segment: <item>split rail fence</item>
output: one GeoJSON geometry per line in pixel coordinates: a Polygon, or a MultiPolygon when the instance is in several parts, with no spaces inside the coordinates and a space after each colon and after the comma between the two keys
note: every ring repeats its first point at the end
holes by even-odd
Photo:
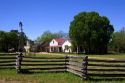
{"type": "Polygon", "coordinates": [[[15,54],[2,53],[0,53],[0,69],[9,69],[7,68],[11,69],[15,69],[16,55],[19,55],[14,53],[15,54]]]}
{"type": "Polygon", "coordinates": [[[100,59],[88,58],[88,56],[69,56],[51,57],[39,56],[41,57],[35,56],[24,56],[20,53],[20,54],[16,55],[18,54],[4,55],[0,56],[0,69],[3,68],[16,68],[17,73],[29,72],[44,71],[56,71],[54,72],[62,71],[66,71],[70,72],[79,76],[83,79],[87,79],[92,76],[112,77],[125,77],[125,60],[115,59],[100,59]]]}

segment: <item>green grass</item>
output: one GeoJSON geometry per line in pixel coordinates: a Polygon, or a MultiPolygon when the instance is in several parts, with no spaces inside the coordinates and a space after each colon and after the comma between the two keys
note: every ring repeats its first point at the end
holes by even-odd
{"type": "Polygon", "coordinates": [[[7,82],[11,82],[16,81],[18,83],[98,83],[96,82],[101,83],[125,83],[125,80],[121,79],[123,80],[119,79],[107,79],[101,78],[103,79],[97,79],[101,77],[95,77],[94,79],[86,80],[88,81],[84,80],[81,80],[81,78],[77,76],[76,76],[73,74],[64,72],[60,73],[48,73],[50,72],[46,73],[48,72],[43,73],[45,72],[41,73],[37,73],[25,74],[16,74],[15,70],[14,69],[10,70],[12,69],[7,69],[3,70],[0,70],[0,80],[3,80],[7,82]]]}
{"type": "Polygon", "coordinates": [[[44,73],[38,73],[24,74],[16,74],[15,70],[14,69],[12,70],[7,69],[5,70],[0,70],[0,80],[11,81],[18,81],[22,83],[29,83],[27,82],[36,83],[82,83],[83,81],[78,77],[70,73],[64,73],[66,72],[58,73],[50,73],[44,72],[46,73],[42,72],[44,73]]]}
{"type": "Polygon", "coordinates": [[[101,59],[105,58],[103,59],[108,58],[112,58],[121,59],[125,59],[125,53],[116,54],[112,54],[98,55],[90,55],[82,54],[78,54],[64,53],[50,53],[46,54],[38,53],[40,54],[34,53],[30,53],[30,55],[37,56],[49,56],[47,57],[52,56],[58,56],[56,57],[61,56],[69,55],[78,56],[88,56],[90,58],[103,58],[101,59]]]}

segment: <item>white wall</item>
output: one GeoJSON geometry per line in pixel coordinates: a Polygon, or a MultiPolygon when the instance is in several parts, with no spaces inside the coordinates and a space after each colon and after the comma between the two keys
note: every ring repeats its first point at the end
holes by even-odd
{"type": "Polygon", "coordinates": [[[28,54],[30,51],[30,46],[24,46],[25,49],[28,54]]]}
{"type": "Polygon", "coordinates": [[[57,43],[54,39],[50,42],[50,46],[58,46],[58,41],[57,43]],[[54,43],[53,44],[53,42],[54,42],[54,43]]]}
{"type": "Polygon", "coordinates": [[[71,46],[71,44],[68,40],[64,42],[62,46],[63,53],[64,52],[72,52],[71,48],[67,50],[65,50],[65,45],[71,46]]]}
{"type": "MultiPolygon", "coordinates": [[[[58,42],[53,39],[50,43],[49,46],[58,46],[58,42]]],[[[52,52],[52,49],[55,49],[53,48],[50,48],[49,51],[52,52]]]]}

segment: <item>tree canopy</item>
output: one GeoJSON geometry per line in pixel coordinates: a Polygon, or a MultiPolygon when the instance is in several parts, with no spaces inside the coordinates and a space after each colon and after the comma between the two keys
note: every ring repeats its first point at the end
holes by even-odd
{"type": "Polygon", "coordinates": [[[118,52],[122,53],[120,52],[125,52],[125,29],[124,26],[121,30],[113,33],[111,44],[111,48],[115,51],[118,52]]]}
{"type": "Polygon", "coordinates": [[[86,53],[107,53],[107,44],[108,44],[112,34],[114,30],[113,26],[110,23],[110,22],[107,17],[103,16],[101,16],[96,12],[82,12],[77,15],[73,17],[75,18],[74,19],[70,24],[69,37],[71,38],[73,46],[78,48],[83,47],[86,53]]]}
{"type": "MultiPolygon", "coordinates": [[[[8,52],[8,50],[13,48],[15,50],[13,51],[18,51],[19,41],[19,34],[18,30],[11,30],[10,32],[0,31],[0,51],[3,52],[8,52]]],[[[26,42],[26,37],[27,39],[26,35],[24,33],[25,36],[23,36],[24,42],[25,44],[26,42]]]]}
{"type": "Polygon", "coordinates": [[[68,37],[67,33],[65,33],[62,31],[56,32],[58,33],[53,33],[49,31],[45,31],[41,36],[36,39],[36,42],[40,43],[47,42],[54,38],[67,38],[68,37]]]}

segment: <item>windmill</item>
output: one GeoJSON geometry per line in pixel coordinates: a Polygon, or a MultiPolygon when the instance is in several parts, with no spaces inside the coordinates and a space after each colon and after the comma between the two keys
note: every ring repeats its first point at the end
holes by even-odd
{"type": "Polygon", "coordinates": [[[18,50],[19,52],[23,52],[24,46],[24,42],[23,38],[24,34],[23,30],[22,26],[23,28],[23,24],[20,20],[19,25],[21,32],[19,34],[19,46],[18,50]]]}

